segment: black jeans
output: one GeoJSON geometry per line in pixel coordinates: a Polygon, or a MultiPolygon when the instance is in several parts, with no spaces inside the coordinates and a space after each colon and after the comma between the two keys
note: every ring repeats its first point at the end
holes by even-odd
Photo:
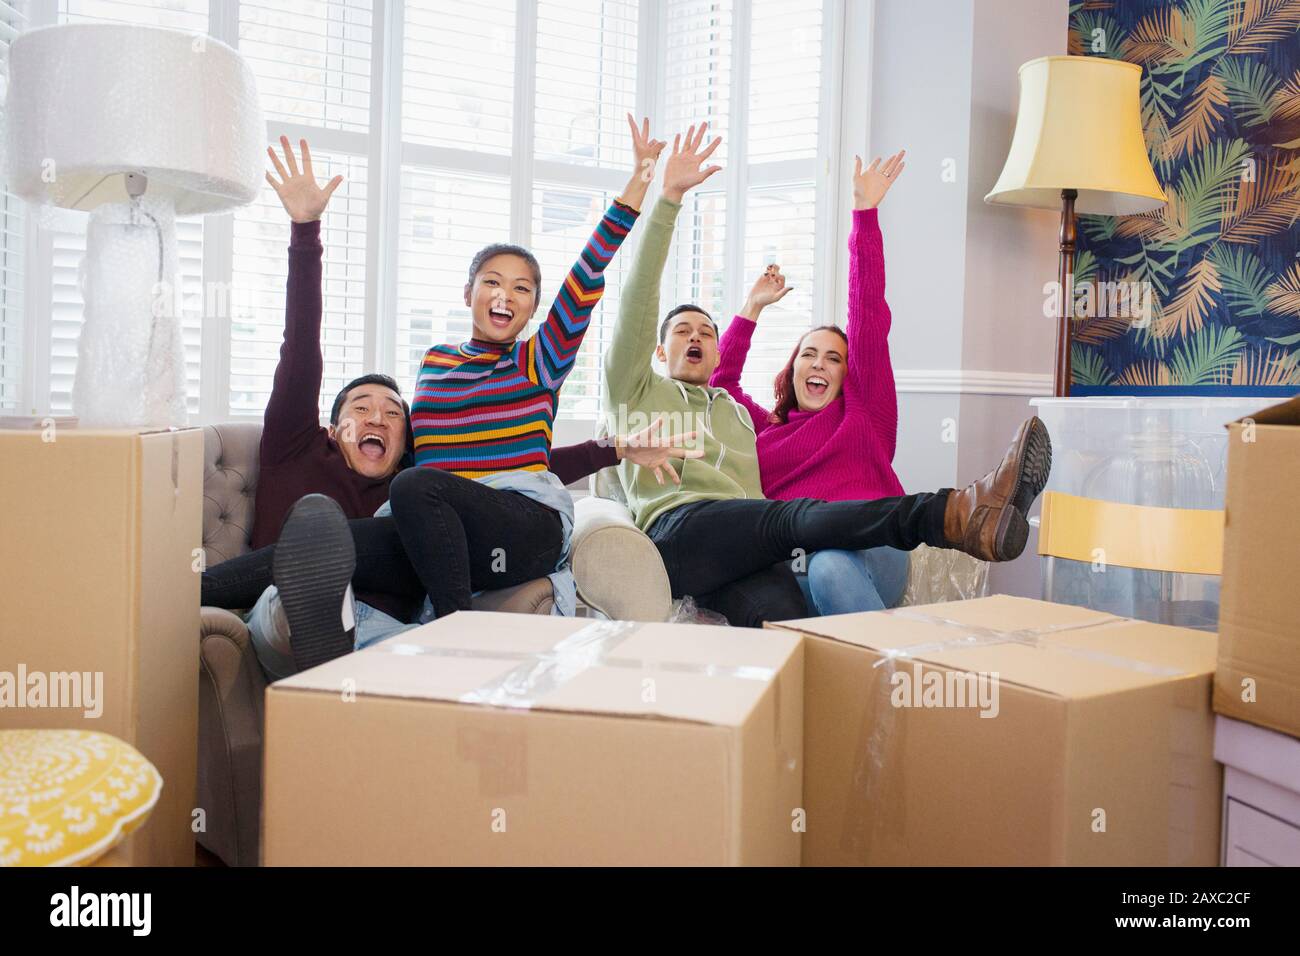
{"type": "MultiPolygon", "coordinates": [[[[416,467],[399,472],[389,487],[392,517],[351,519],[349,523],[356,549],[356,567],[352,584],[357,593],[377,593],[420,602],[427,594],[438,617],[471,607],[471,593],[514,586],[553,572],[563,549],[563,527],[559,513],[517,492],[504,491],[434,468],[416,467]]],[[[271,545],[221,563],[202,575],[202,604],[209,606],[247,609],[273,581],[271,571],[275,547],[271,545]]]]}
{"type": "Polygon", "coordinates": [[[647,531],[663,558],[674,598],[690,593],[700,605],[723,614],[736,626],[760,626],[764,620],[787,620],[809,614],[797,582],[789,568],[775,568],[796,557],[823,549],[860,550],[884,545],[908,551],[923,543],[943,548],[943,519],[948,490],[868,501],[828,502],[805,498],[782,501],[763,499],[735,499],[697,502],[681,506],[659,516],[647,531]]]}

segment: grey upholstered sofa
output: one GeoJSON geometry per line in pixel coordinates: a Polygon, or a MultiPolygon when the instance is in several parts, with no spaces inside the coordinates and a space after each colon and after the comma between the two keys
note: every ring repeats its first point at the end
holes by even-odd
{"type": "MultiPolygon", "coordinates": [[[[229,865],[255,865],[259,863],[263,705],[266,682],[242,619],[231,611],[206,607],[201,610],[201,650],[198,796],[206,824],[198,842],[229,865]]],[[[616,620],[665,621],[673,607],[666,570],[652,541],[634,525],[612,467],[590,477],[591,495],[577,500],[572,559],[580,603],[591,612],[616,620]]],[[[248,550],[258,475],[259,423],[234,423],[205,427],[203,544],[208,568],[248,550]]],[[[985,591],[986,567],[981,563],[958,552],[920,548],[913,554],[905,605],[980,596],[985,591]]],[[[484,594],[474,602],[477,609],[549,615],[553,604],[549,582],[543,578],[509,589],[484,594]]]]}
{"type": "MultiPolygon", "coordinates": [[[[263,706],[266,683],[241,617],[228,610],[205,607],[201,612],[200,730],[198,795],[206,829],[197,835],[201,844],[229,865],[258,864],[263,706]]],[[[592,499],[579,500],[572,557],[581,603],[609,618],[658,622],[666,619],[672,606],[667,576],[655,546],[634,525],[626,508],[614,502],[592,499]]],[[[205,427],[203,544],[208,568],[248,550],[257,482],[261,423],[233,423],[205,427]]],[[[485,594],[474,602],[477,609],[549,615],[553,603],[550,582],[543,578],[512,588],[485,594]]]]}

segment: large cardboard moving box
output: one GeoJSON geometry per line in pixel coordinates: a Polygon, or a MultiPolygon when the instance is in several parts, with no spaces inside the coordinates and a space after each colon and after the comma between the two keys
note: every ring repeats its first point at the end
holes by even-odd
{"type": "Polygon", "coordinates": [[[132,865],[193,865],[198,706],[200,573],[195,558],[201,545],[203,440],[201,429],[170,431],[59,429],[52,432],[0,430],[0,579],[4,597],[0,620],[0,682],[23,696],[0,705],[0,728],[79,728],[110,733],[133,745],[156,766],[163,779],[163,792],[147,823],[129,837],[117,859],[132,865]]]}
{"type": "Polygon", "coordinates": [[[1218,666],[1212,698],[1216,712],[1300,738],[1300,579],[1300,496],[1296,493],[1300,472],[1300,397],[1229,425],[1228,460],[1218,666]]]}
{"type": "Polygon", "coordinates": [[[613,622],[463,611],[269,686],[267,690],[262,861],[268,865],[799,864],[800,856],[803,688],[802,647],[796,635],[712,627],[613,622]]]}
{"type": "Polygon", "coordinates": [[[804,865],[1181,865],[1217,863],[1221,772],[1214,760],[1210,688],[1215,659],[1214,634],[1123,619],[1081,608],[1005,596],[768,625],[801,632],[805,639],[805,804],[804,865]]]}

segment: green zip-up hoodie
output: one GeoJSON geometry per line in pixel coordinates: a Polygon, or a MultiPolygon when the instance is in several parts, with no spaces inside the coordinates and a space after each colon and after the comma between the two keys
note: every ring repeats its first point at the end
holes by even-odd
{"type": "Polygon", "coordinates": [[[705,452],[701,459],[669,460],[681,479],[680,486],[667,479],[660,485],[651,471],[623,460],[618,467],[622,485],[637,526],[644,531],[663,513],[694,501],[763,498],[757,459],[754,428],[747,410],[733,400],[725,389],[684,383],[657,374],[651,367],[661,321],[659,288],[680,204],[660,197],[643,229],[630,274],[622,288],[619,312],[611,343],[605,352],[602,408],[609,433],[624,435],[643,428],[662,415],[665,435],[695,430],[705,452]]]}

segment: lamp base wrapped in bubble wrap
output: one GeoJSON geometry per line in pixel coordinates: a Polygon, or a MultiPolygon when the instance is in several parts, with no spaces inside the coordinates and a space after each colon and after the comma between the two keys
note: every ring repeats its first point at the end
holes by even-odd
{"type": "Polygon", "coordinates": [[[78,347],[78,361],[73,390],[73,407],[82,427],[186,426],[187,422],[184,356],[179,314],[176,303],[177,252],[174,209],[169,198],[145,196],[134,202],[103,205],[91,214],[87,229],[86,253],[80,268],[80,284],[85,314],[78,347]]]}

